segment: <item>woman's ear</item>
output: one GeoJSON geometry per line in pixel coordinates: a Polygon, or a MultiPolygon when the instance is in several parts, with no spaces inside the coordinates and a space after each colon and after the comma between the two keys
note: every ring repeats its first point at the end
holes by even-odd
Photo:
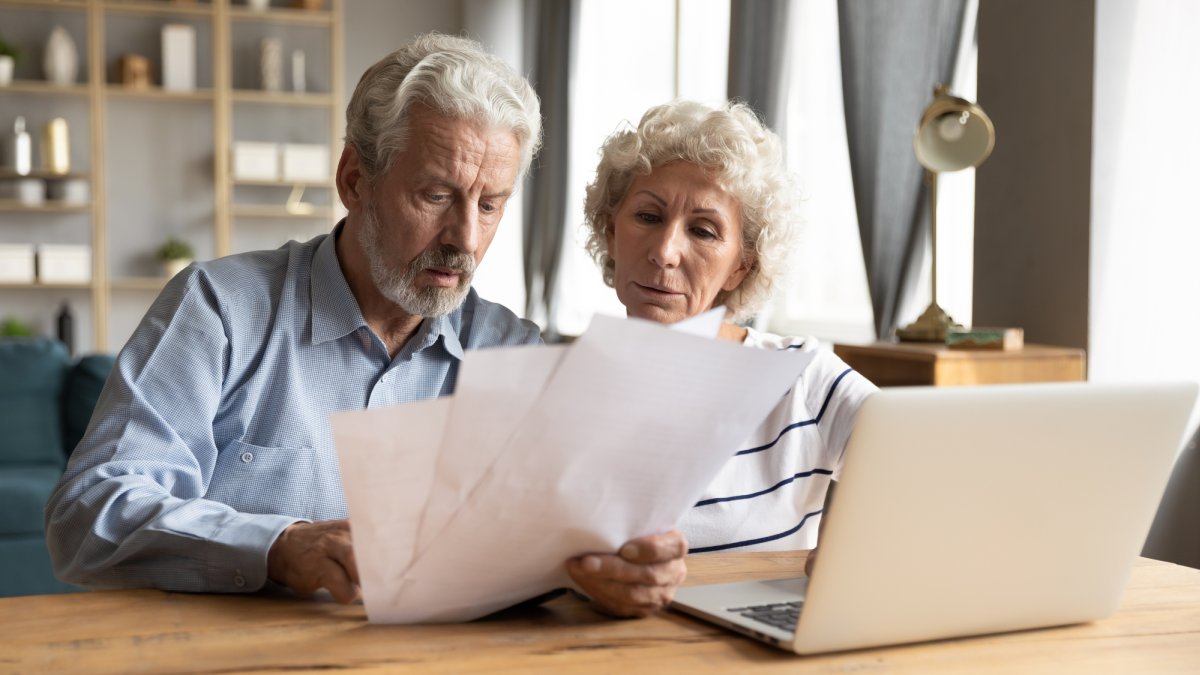
{"type": "Polygon", "coordinates": [[[344,147],[338,165],[336,175],[336,185],[341,202],[348,212],[354,213],[362,208],[366,201],[367,196],[364,191],[368,182],[365,175],[357,149],[353,144],[347,143],[344,147]]]}
{"type": "Polygon", "coordinates": [[[730,273],[722,287],[725,292],[732,292],[738,288],[755,265],[755,261],[748,261],[743,258],[741,265],[730,273]]]}

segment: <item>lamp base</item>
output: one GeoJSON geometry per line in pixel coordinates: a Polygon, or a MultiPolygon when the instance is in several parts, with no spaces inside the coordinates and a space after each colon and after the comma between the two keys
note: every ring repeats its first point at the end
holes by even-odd
{"type": "Polygon", "coordinates": [[[917,342],[945,342],[948,329],[952,327],[961,328],[937,303],[931,303],[916,321],[904,327],[896,329],[896,336],[900,341],[917,342]]]}

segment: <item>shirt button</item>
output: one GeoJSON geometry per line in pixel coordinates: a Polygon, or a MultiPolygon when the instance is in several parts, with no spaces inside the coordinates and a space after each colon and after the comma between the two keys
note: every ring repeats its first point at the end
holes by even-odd
{"type": "Polygon", "coordinates": [[[242,588],[246,586],[246,581],[244,577],[240,575],[235,576],[233,580],[234,583],[237,587],[242,588]]]}
{"type": "Polygon", "coordinates": [[[253,460],[254,456],[252,452],[246,451],[241,454],[240,458],[243,463],[249,463],[253,460]]]}

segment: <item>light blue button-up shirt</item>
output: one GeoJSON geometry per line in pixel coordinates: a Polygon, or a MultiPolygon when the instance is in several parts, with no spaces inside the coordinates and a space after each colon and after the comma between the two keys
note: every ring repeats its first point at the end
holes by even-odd
{"type": "Polygon", "coordinates": [[[537,326],[471,292],[461,307],[447,316],[425,320],[394,359],[367,324],[341,270],[334,246],[341,227],[303,244],[291,242],[277,250],[246,253],[194,265],[168,283],[118,357],[87,431],[46,507],[47,542],[59,577],[69,582],[95,588],[151,586],[171,590],[213,592],[251,591],[265,585],[267,551],[282,530],[296,521],[345,518],[347,513],[329,422],[331,412],[384,406],[451,394],[464,349],[540,342],[537,326]]]}

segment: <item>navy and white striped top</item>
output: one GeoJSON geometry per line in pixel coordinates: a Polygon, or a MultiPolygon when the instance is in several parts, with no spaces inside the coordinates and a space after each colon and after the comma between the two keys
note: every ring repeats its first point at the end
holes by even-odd
{"type": "Polygon", "coordinates": [[[763,349],[793,349],[818,352],[792,388],[749,438],[731,452],[732,456],[698,502],[682,519],[679,526],[687,537],[691,554],[725,550],[794,550],[815,548],[823,501],[830,480],[837,480],[843,461],[843,454],[859,407],[877,388],[812,338],[783,337],[750,329],[743,345],[763,349]]]}

